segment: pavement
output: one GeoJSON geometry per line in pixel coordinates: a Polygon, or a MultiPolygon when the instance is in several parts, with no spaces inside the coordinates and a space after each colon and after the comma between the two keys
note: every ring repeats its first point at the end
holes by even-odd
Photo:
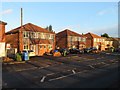
{"type": "Polygon", "coordinates": [[[98,54],[72,54],[65,57],[60,56],[62,57],[44,56],[40,57],[38,56],[30,58],[31,59],[27,61],[22,63],[3,63],[2,66],[2,85],[3,89],[6,88],[118,88],[119,86],[119,67],[120,54],[118,53],[100,53],[98,54]]]}

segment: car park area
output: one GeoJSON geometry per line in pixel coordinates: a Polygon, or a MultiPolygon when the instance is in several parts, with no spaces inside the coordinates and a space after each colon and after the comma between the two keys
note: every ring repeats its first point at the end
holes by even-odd
{"type": "Polygon", "coordinates": [[[100,52],[102,53],[92,54],[94,53],[76,54],[70,54],[64,57],[63,56],[57,57],[49,56],[45,55],[40,57],[40,56],[31,57],[30,60],[19,63],[3,63],[2,68],[3,72],[2,72],[3,84],[3,88],[109,88],[113,87],[117,88],[119,85],[118,80],[119,80],[118,76],[119,72],[119,62],[120,54],[118,53],[108,53],[100,52]],[[113,85],[115,86],[110,86],[113,85]]]}

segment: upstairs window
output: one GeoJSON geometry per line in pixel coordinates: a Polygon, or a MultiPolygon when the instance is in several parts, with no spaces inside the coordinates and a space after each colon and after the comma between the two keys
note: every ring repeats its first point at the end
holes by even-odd
{"type": "Polygon", "coordinates": [[[94,38],[94,42],[96,42],[96,38],[94,38]]]}
{"type": "Polygon", "coordinates": [[[52,34],[50,34],[50,39],[54,39],[54,35],[52,34]]]}
{"type": "Polygon", "coordinates": [[[24,31],[23,34],[24,38],[28,38],[29,36],[29,32],[28,31],[24,31]]]}
{"type": "Polygon", "coordinates": [[[86,38],[82,38],[82,41],[85,42],[86,40],[86,38]]]}

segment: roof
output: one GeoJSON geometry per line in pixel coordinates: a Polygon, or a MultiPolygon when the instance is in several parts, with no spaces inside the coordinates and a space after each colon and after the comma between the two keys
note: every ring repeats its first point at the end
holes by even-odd
{"type": "Polygon", "coordinates": [[[31,23],[28,23],[24,25],[16,28],[5,33],[8,34],[15,33],[19,31],[19,30],[26,31],[40,32],[47,33],[51,33],[56,34],[53,32],[51,32],[45,29],[31,23]]]}
{"type": "Polygon", "coordinates": [[[69,36],[78,36],[82,37],[83,36],[75,32],[68,29],[65,29],[65,30],[58,33],[55,35],[61,34],[69,36]]]}
{"type": "Polygon", "coordinates": [[[104,40],[109,41],[113,41],[115,39],[113,38],[107,38],[104,40]]]}
{"type": "Polygon", "coordinates": [[[95,34],[89,32],[86,34],[83,35],[87,37],[88,35],[92,37],[93,38],[100,38],[102,37],[95,34]]]}
{"type": "Polygon", "coordinates": [[[1,24],[7,25],[7,23],[2,21],[0,21],[0,25],[1,24]]]}

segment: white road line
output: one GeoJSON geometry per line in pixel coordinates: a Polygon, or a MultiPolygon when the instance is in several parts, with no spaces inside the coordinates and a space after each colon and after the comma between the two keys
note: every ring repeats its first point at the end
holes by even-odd
{"type": "Polygon", "coordinates": [[[91,65],[87,65],[90,66],[91,68],[95,68],[91,65]]]}
{"type": "Polygon", "coordinates": [[[73,74],[76,74],[75,70],[72,70],[73,74]]]}
{"type": "Polygon", "coordinates": [[[44,81],[46,77],[47,76],[43,76],[41,80],[40,81],[40,82],[44,82],[44,81]]]}
{"type": "Polygon", "coordinates": [[[78,72],[74,74],[73,73],[68,75],[63,76],[51,79],[47,80],[49,81],[52,81],[61,79],[67,77],[77,74],[88,71],[89,70],[83,70],[85,71],[78,72]]]}

